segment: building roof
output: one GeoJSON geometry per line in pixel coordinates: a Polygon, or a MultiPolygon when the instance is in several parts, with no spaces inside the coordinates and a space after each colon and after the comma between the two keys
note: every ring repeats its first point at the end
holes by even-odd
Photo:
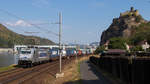
{"type": "Polygon", "coordinates": [[[106,52],[109,53],[126,53],[126,51],[121,49],[110,49],[106,52]]]}

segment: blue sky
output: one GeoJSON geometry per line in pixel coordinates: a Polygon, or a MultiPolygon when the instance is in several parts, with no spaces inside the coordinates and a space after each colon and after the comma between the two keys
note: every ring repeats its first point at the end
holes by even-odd
{"type": "Polygon", "coordinates": [[[58,13],[62,11],[63,17],[63,43],[78,43],[85,44],[100,40],[100,36],[102,31],[106,30],[112,22],[113,17],[114,18],[119,17],[120,12],[125,12],[125,11],[130,9],[131,6],[135,7],[134,8],[139,10],[141,15],[147,20],[150,20],[150,9],[149,11],[150,5],[150,1],[148,0],[2,0],[0,4],[0,22],[4,24],[10,29],[18,33],[28,35],[35,35],[47,38],[55,42],[58,42],[58,37],[55,35],[47,31],[47,30],[52,31],[56,33],[58,33],[58,27],[60,27],[56,24],[43,24],[46,23],[53,23],[58,22],[58,13]],[[35,24],[41,27],[43,29],[38,29],[35,27],[27,23],[30,23],[35,24]],[[21,18],[17,18],[12,15],[6,13],[2,10],[4,10],[21,18]],[[28,34],[24,32],[32,32],[30,31],[38,32],[33,34],[28,34]]]}

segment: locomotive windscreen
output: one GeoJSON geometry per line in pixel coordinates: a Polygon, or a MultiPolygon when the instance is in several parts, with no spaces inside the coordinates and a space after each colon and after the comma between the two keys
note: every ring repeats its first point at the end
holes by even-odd
{"type": "Polygon", "coordinates": [[[21,54],[31,54],[31,51],[21,51],[21,54]]]}

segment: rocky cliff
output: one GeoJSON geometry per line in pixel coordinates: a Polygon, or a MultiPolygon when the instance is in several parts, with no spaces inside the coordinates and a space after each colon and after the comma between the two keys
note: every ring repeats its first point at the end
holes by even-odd
{"type": "Polygon", "coordinates": [[[114,18],[112,23],[107,30],[103,31],[102,35],[101,36],[100,46],[101,45],[105,44],[110,38],[116,37],[120,37],[129,38],[131,36],[132,36],[133,33],[132,30],[134,27],[138,27],[139,25],[143,23],[147,23],[147,21],[143,19],[141,15],[139,14],[138,10],[134,10],[134,9],[135,8],[131,7],[130,11],[127,11],[123,13],[120,13],[120,14],[119,18],[114,18]]]}

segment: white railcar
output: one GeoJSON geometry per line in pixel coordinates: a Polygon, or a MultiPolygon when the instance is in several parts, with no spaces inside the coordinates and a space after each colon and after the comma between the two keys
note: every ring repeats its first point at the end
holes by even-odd
{"type": "Polygon", "coordinates": [[[22,66],[28,67],[32,67],[30,66],[36,65],[42,63],[48,62],[50,58],[49,57],[48,50],[44,49],[40,49],[30,48],[22,48],[19,53],[19,59],[18,64],[22,66]]]}

